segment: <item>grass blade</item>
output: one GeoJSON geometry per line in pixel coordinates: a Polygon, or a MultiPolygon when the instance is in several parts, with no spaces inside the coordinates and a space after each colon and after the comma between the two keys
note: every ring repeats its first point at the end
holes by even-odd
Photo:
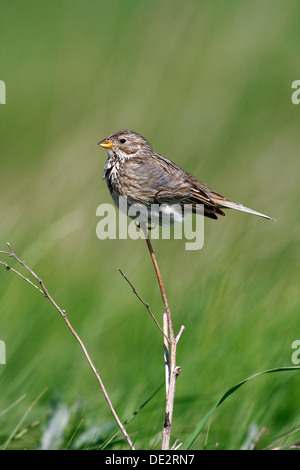
{"type": "Polygon", "coordinates": [[[0,412],[0,417],[2,417],[5,413],[9,411],[21,401],[26,397],[26,394],[24,394],[20,397],[14,402],[5,409],[4,410],[0,412]]]}
{"type": "MultiPolygon", "coordinates": [[[[151,400],[160,390],[164,385],[164,383],[162,383],[158,388],[156,391],[154,391],[152,395],[134,411],[123,423],[124,427],[125,426],[142,410],[151,400]]],[[[105,441],[101,446],[100,449],[101,450],[105,449],[107,446],[119,432],[119,429],[116,429],[105,441]]]]}
{"type": "Polygon", "coordinates": [[[49,388],[45,388],[37,397],[33,402],[28,408],[22,417],[17,424],[8,438],[5,442],[2,447],[2,450],[5,450],[9,445],[13,439],[19,429],[22,425],[26,418],[32,410],[36,404],[46,392],[48,389],[49,388]]]}
{"type": "Polygon", "coordinates": [[[193,434],[187,444],[187,449],[190,449],[200,434],[216,408],[220,406],[226,399],[248,381],[258,376],[265,374],[277,372],[297,370],[300,370],[300,366],[290,366],[288,367],[281,367],[270,369],[256,373],[248,377],[227,390],[218,401],[210,410],[206,415],[198,424],[193,434]]]}

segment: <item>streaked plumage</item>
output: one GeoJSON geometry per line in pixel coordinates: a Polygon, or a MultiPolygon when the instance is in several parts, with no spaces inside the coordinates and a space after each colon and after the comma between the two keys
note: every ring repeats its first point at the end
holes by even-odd
{"type": "Polygon", "coordinates": [[[248,208],[242,205],[228,200],[182,169],[172,161],[153,151],[151,146],[144,137],[130,130],[119,130],[98,144],[107,149],[108,158],[104,168],[104,177],[114,201],[118,205],[118,196],[127,196],[129,205],[135,203],[141,203],[149,209],[151,204],[165,204],[169,206],[178,204],[182,207],[189,204],[194,212],[198,212],[197,204],[204,204],[204,216],[214,219],[225,215],[223,209],[229,208],[271,219],[271,217],[248,208]]]}

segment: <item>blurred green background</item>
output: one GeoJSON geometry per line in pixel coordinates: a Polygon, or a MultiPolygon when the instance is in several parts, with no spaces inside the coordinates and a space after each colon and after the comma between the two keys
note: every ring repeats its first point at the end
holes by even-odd
{"type": "MultiPolygon", "coordinates": [[[[153,244],[163,276],[176,331],[184,324],[186,328],[178,347],[178,363],[183,370],[177,384],[172,441],[179,437],[184,443],[207,412],[229,387],[257,371],[280,366],[291,366],[292,342],[299,338],[299,182],[300,106],[291,104],[292,82],[299,79],[300,5],[297,0],[189,0],[183,3],[177,0],[62,0],[42,1],[2,0],[0,4],[0,79],[6,81],[6,105],[0,105],[1,179],[0,250],[5,250],[7,241],[44,281],[57,303],[67,311],[70,321],[83,340],[122,420],[128,417],[162,384],[164,377],[162,337],[147,313],[117,270],[120,266],[160,321],[163,305],[144,240],[98,240],[96,236],[96,207],[112,201],[102,175],[107,154],[96,143],[120,128],[132,129],[147,137],[155,150],[169,158],[225,196],[278,219],[274,222],[232,211],[217,221],[205,220],[205,242],[202,251],[186,251],[184,240],[154,240],[153,244]]],[[[7,448],[39,448],[50,410],[60,405],[72,410],[76,431],[66,447],[71,448],[81,431],[92,429],[103,431],[104,438],[114,426],[112,416],[78,344],[50,303],[19,278],[0,267],[0,337],[7,347],[6,365],[0,365],[0,445],[13,433],[7,448]],[[49,387],[31,411],[25,414],[44,388],[49,387]]],[[[216,410],[208,431],[196,441],[194,448],[239,449],[246,440],[250,430],[266,428],[257,446],[261,448],[299,425],[299,372],[265,375],[248,383],[216,410]]],[[[159,448],[164,414],[164,392],[163,387],[127,427],[137,448],[159,448]]],[[[112,444],[112,448],[128,448],[122,438],[112,444]]]]}

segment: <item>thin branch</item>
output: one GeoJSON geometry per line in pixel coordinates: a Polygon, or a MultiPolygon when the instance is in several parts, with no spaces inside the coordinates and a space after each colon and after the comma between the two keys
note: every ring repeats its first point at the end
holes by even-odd
{"type": "Polygon", "coordinates": [[[180,339],[183,332],[185,328],[183,324],[180,329],[178,334],[177,335],[175,339],[176,345],[180,339]]]}
{"type": "MultiPolygon", "coordinates": [[[[168,398],[169,391],[170,377],[170,369],[169,348],[169,340],[168,342],[164,341],[164,354],[165,374],[165,381],[166,401],[168,398]]],[[[168,321],[166,313],[164,311],[163,316],[163,326],[165,334],[165,336],[168,336],[168,321]]]]}
{"type": "Polygon", "coordinates": [[[125,279],[132,289],[133,292],[137,297],[143,304],[147,309],[150,315],[161,332],[164,336],[167,341],[170,342],[169,338],[166,336],[163,330],[159,324],[157,320],[154,315],[150,309],[149,303],[145,302],[138,293],[133,285],[125,275],[119,267],[118,269],[119,271],[123,277],[125,279]]]}
{"type": "Polygon", "coordinates": [[[174,333],[172,319],[170,310],[164,286],[158,265],[153,249],[145,223],[140,223],[140,227],[141,227],[144,233],[149,252],[152,260],[157,277],[164,305],[168,320],[168,324],[171,344],[174,340],[174,333]]]}
{"type": "Polygon", "coordinates": [[[11,270],[17,274],[23,279],[28,282],[42,293],[51,303],[61,315],[71,332],[75,337],[83,351],[86,358],[95,375],[98,382],[101,390],[116,421],[131,449],[135,450],[134,446],[131,440],[117,414],[111,402],[108,394],[105,388],[99,373],[92,361],[83,342],[72,326],[70,322],[67,317],[66,311],[61,309],[51,296],[48,291],[43,282],[32,269],[28,267],[25,261],[21,261],[12,249],[11,245],[7,242],[10,252],[0,252],[6,254],[13,258],[27,270],[34,278],[38,283],[40,287],[37,286],[33,283],[27,278],[14,269],[7,265],[7,263],[1,261],[1,264],[5,266],[7,270],[11,270]]]}
{"type": "Polygon", "coordinates": [[[167,318],[167,324],[164,325],[164,332],[170,339],[169,343],[170,345],[170,354],[164,343],[165,370],[166,380],[166,401],[165,416],[162,435],[162,450],[170,450],[171,431],[175,396],[175,391],[177,378],[181,370],[179,366],[176,366],[176,362],[177,344],[184,330],[184,326],[181,327],[177,336],[175,337],[171,313],[168,302],[162,278],[156,257],[149,237],[149,233],[145,223],[141,222],[140,226],[143,231],[147,245],[153,264],[155,270],[163,301],[167,318]],[[168,353],[166,357],[166,352],[168,353]]]}
{"type": "MultiPolygon", "coordinates": [[[[24,280],[30,284],[39,291],[43,294],[45,293],[38,287],[38,286],[31,282],[28,278],[24,276],[19,272],[7,264],[6,262],[0,261],[0,265],[1,263],[4,267],[5,265],[6,270],[10,270],[15,273],[19,276],[24,280]]],[[[3,252],[1,253],[5,253],[7,252],[3,252]]],[[[6,253],[10,255],[8,252],[6,253]]]]}

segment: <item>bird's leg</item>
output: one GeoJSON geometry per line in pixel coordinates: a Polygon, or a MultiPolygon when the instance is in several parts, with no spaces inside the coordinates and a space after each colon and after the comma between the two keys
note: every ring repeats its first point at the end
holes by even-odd
{"type": "MultiPolygon", "coordinates": [[[[154,223],[151,227],[150,223],[147,227],[147,230],[151,230],[150,231],[154,229],[155,229],[156,225],[154,223]]],[[[138,229],[141,229],[141,223],[136,221],[135,219],[135,223],[138,229]]]]}

